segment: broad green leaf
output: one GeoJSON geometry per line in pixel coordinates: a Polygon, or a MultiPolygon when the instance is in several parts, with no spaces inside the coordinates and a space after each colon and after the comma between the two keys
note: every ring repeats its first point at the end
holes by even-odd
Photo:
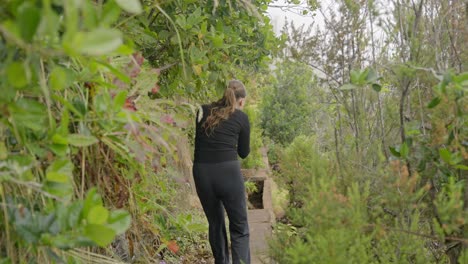
{"type": "Polygon", "coordinates": [[[188,16],[187,21],[187,25],[190,26],[186,29],[189,29],[201,23],[204,19],[204,18],[201,13],[201,9],[199,8],[198,8],[188,16]]]}
{"type": "Polygon", "coordinates": [[[451,158],[450,166],[451,165],[455,165],[459,163],[463,162],[464,158],[463,157],[459,152],[454,152],[456,153],[452,153],[451,158]]]}
{"type": "MultiPolygon", "coordinates": [[[[57,134],[58,133],[62,135],[68,135],[69,133],[69,123],[70,121],[69,112],[66,108],[62,108],[62,113],[60,121],[60,125],[57,130],[57,134]]],[[[67,143],[65,143],[63,144],[68,144],[68,140],[67,143]]]]}
{"type": "Polygon", "coordinates": [[[39,34],[39,36],[43,36],[47,35],[51,37],[57,36],[58,31],[61,24],[60,21],[60,16],[53,10],[48,6],[49,7],[43,7],[41,17],[41,21],[37,30],[37,34],[39,34]]]}
{"type": "Polygon", "coordinates": [[[68,207],[67,212],[67,216],[66,214],[67,220],[67,224],[69,228],[77,228],[78,225],[80,225],[81,215],[81,214],[83,207],[83,201],[79,200],[80,201],[75,201],[72,205],[68,207]]]}
{"type": "Polygon", "coordinates": [[[366,81],[368,74],[370,70],[370,68],[367,68],[362,71],[360,71],[359,76],[358,83],[356,84],[363,85],[367,83],[370,83],[366,81]]]}
{"type": "Polygon", "coordinates": [[[127,91],[122,91],[115,95],[114,100],[114,108],[115,110],[119,110],[124,106],[127,96],[127,91]]]}
{"type": "Polygon", "coordinates": [[[40,237],[40,232],[34,226],[30,225],[17,225],[15,231],[27,242],[31,244],[36,244],[40,237]]]}
{"type": "Polygon", "coordinates": [[[55,144],[51,144],[48,146],[51,151],[55,154],[60,157],[64,157],[68,152],[69,150],[68,145],[59,144],[53,143],[55,144]]]}
{"type": "Polygon", "coordinates": [[[112,104],[110,96],[107,94],[98,94],[98,95],[94,97],[94,103],[93,101],[95,111],[100,114],[106,113],[110,110],[108,109],[112,107],[112,104]]]}
{"type": "Polygon", "coordinates": [[[35,131],[43,131],[47,128],[46,124],[47,118],[47,109],[45,105],[35,100],[27,99],[19,99],[14,103],[9,105],[9,111],[11,114],[16,125],[29,128],[35,131]]]}
{"type": "Polygon", "coordinates": [[[81,134],[69,134],[67,138],[69,144],[78,147],[84,147],[92,145],[98,142],[98,140],[97,138],[93,136],[89,136],[81,134]]]}
{"type": "Polygon", "coordinates": [[[57,203],[54,209],[56,217],[54,223],[49,227],[49,231],[48,232],[55,235],[59,233],[63,230],[68,228],[67,223],[67,217],[68,219],[67,212],[67,206],[63,203],[57,203]]]}
{"type": "MultiPolygon", "coordinates": [[[[65,11],[64,21],[65,23],[64,25],[66,29],[65,33],[63,36],[63,43],[72,42],[73,38],[73,37],[76,33],[78,30],[81,18],[79,13],[80,9],[79,5],[81,5],[82,1],[67,0],[66,4],[67,6],[64,11],[65,11]]],[[[72,45],[72,43],[68,44],[72,45]]]]}
{"type": "Polygon", "coordinates": [[[460,164],[458,165],[456,165],[455,168],[463,170],[468,170],[468,166],[460,164]]]}
{"type": "Polygon", "coordinates": [[[454,82],[459,85],[463,87],[467,87],[468,85],[468,72],[466,72],[459,75],[453,76],[453,82],[454,82]]]}
{"type": "Polygon", "coordinates": [[[426,106],[431,109],[432,108],[436,107],[441,101],[441,98],[440,97],[437,97],[433,98],[429,104],[426,106]]]}
{"type": "Polygon", "coordinates": [[[31,42],[36,32],[40,22],[41,17],[40,16],[40,11],[34,4],[27,2],[19,7],[18,12],[18,21],[17,21],[20,31],[22,37],[26,42],[31,42]]]}
{"type": "Polygon", "coordinates": [[[80,53],[95,56],[108,54],[113,51],[117,49],[123,43],[122,38],[122,33],[116,29],[97,28],[89,32],[80,32],[76,33],[73,39],[73,45],[69,47],[74,49],[80,53]]]}
{"type": "Polygon", "coordinates": [[[69,86],[72,81],[71,79],[72,77],[70,72],[66,69],[60,66],[58,66],[54,68],[50,74],[49,79],[49,87],[55,90],[62,90],[68,86],[69,86]]]}
{"type": "Polygon", "coordinates": [[[184,15],[181,15],[177,16],[175,23],[176,22],[180,27],[180,28],[184,29],[188,29],[190,28],[190,24],[188,28],[187,26],[187,24],[186,17],[184,15]]]}
{"type": "Polygon", "coordinates": [[[108,226],[113,229],[116,233],[117,235],[120,234],[124,233],[130,226],[131,222],[131,216],[127,211],[123,210],[116,210],[111,212],[108,221],[108,226]]]}
{"type": "Polygon", "coordinates": [[[206,51],[203,51],[198,48],[194,46],[189,49],[190,59],[191,59],[193,64],[205,64],[206,56],[206,51]]]}
{"type": "Polygon", "coordinates": [[[82,217],[84,218],[88,218],[87,217],[91,208],[97,205],[101,205],[101,207],[103,203],[102,202],[101,196],[97,193],[97,189],[94,187],[89,190],[86,196],[83,207],[83,213],[82,217]]]}
{"type": "Polygon", "coordinates": [[[443,149],[439,149],[439,152],[440,156],[445,163],[450,164],[451,162],[452,156],[451,152],[447,149],[445,148],[441,148],[443,149]]]}
{"type": "Polygon", "coordinates": [[[70,200],[72,197],[74,191],[73,190],[73,185],[69,183],[64,183],[52,181],[48,181],[44,183],[43,188],[45,191],[51,194],[62,198],[66,200],[70,200]]]}
{"type": "Polygon", "coordinates": [[[200,26],[200,32],[202,35],[202,36],[207,34],[207,22],[205,21],[203,21],[200,26]]]}
{"type": "Polygon", "coordinates": [[[99,23],[104,26],[110,26],[118,20],[119,16],[120,16],[121,10],[118,6],[114,1],[107,1],[103,6],[101,17],[99,23]]]}
{"type": "Polygon", "coordinates": [[[86,18],[86,19],[81,20],[87,29],[92,29],[96,27],[98,18],[97,19],[96,5],[90,1],[84,1],[82,4],[81,8],[82,12],[82,16],[86,18]]]}
{"type": "Polygon", "coordinates": [[[44,214],[37,213],[35,217],[36,217],[37,225],[38,229],[42,232],[47,232],[54,221],[55,219],[55,212],[52,213],[44,214]]]}
{"type": "Polygon", "coordinates": [[[361,73],[359,71],[351,70],[350,75],[350,82],[353,84],[359,84],[360,77],[361,73]]]}
{"type": "Polygon", "coordinates": [[[87,102],[84,101],[80,98],[75,98],[72,100],[72,104],[70,104],[70,102],[66,100],[64,101],[62,101],[68,108],[70,110],[74,113],[81,117],[85,116],[86,115],[88,111],[87,106],[87,102]]]}
{"type": "Polygon", "coordinates": [[[348,83],[343,85],[338,89],[343,90],[352,90],[358,88],[357,86],[353,84],[348,83]]]}
{"type": "Polygon", "coordinates": [[[67,159],[59,159],[57,160],[56,160],[47,168],[46,177],[48,181],[56,182],[61,183],[67,183],[71,180],[73,172],[73,165],[71,161],[67,159]]]}
{"type": "Polygon", "coordinates": [[[106,208],[101,205],[97,205],[93,207],[92,207],[89,212],[87,216],[87,219],[88,223],[93,224],[103,224],[107,222],[109,216],[109,212],[106,208]]]}
{"type": "Polygon", "coordinates": [[[381,86],[381,85],[377,83],[373,83],[372,85],[372,89],[377,92],[380,92],[382,87],[381,86]]]}
{"type": "Polygon", "coordinates": [[[389,147],[389,149],[393,156],[394,155],[396,157],[401,157],[400,151],[398,150],[394,147],[389,147]]]}
{"type": "Polygon", "coordinates": [[[368,73],[367,71],[367,75],[365,79],[366,79],[367,83],[376,83],[380,78],[380,77],[376,71],[372,68],[369,68],[368,73]]]}
{"type": "Polygon", "coordinates": [[[30,152],[39,158],[40,159],[45,158],[47,154],[47,150],[42,147],[43,146],[37,145],[33,145],[29,147],[30,152]]]}
{"type": "Polygon", "coordinates": [[[405,141],[400,147],[400,152],[401,158],[402,158],[406,159],[408,156],[409,152],[409,148],[407,143],[405,141]]]}
{"type": "Polygon", "coordinates": [[[121,55],[128,55],[128,56],[132,55],[135,51],[132,47],[131,45],[126,45],[124,44],[120,46],[119,47],[115,52],[121,55]]]}
{"type": "MultiPolygon", "coordinates": [[[[70,249],[74,247],[74,242],[72,238],[70,236],[66,235],[59,234],[52,237],[51,236],[50,234],[42,234],[40,243],[49,246],[57,247],[57,248],[66,250],[70,249]]],[[[55,257],[54,260],[56,262],[51,262],[54,263],[62,263],[64,262],[59,259],[55,260],[55,257]]]]}
{"type": "Polygon", "coordinates": [[[9,65],[8,65],[6,69],[7,79],[10,84],[14,87],[19,89],[25,87],[28,83],[28,78],[24,63],[14,62],[9,65]]]}
{"type": "Polygon", "coordinates": [[[142,12],[143,10],[141,4],[139,0],[115,0],[118,5],[124,10],[130,13],[138,14],[142,12]]]}
{"type": "Polygon", "coordinates": [[[108,227],[103,225],[94,224],[90,224],[85,227],[85,235],[93,241],[98,245],[102,247],[106,246],[112,242],[116,234],[115,231],[108,227]]]}

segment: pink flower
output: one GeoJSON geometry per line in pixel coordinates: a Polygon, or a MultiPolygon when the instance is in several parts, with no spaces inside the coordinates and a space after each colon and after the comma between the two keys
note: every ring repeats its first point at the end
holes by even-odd
{"type": "Polygon", "coordinates": [[[138,76],[140,74],[141,70],[142,69],[138,66],[134,67],[131,70],[129,76],[130,74],[130,77],[134,78],[138,76]]]}
{"type": "Polygon", "coordinates": [[[142,53],[134,52],[136,53],[132,53],[134,54],[132,55],[138,65],[140,66],[142,65],[144,61],[144,57],[140,54],[142,53]]]}
{"type": "Polygon", "coordinates": [[[166,115],[164,116],[160,119],[162,123],[163,122],[169,124],[173,124],[175,123],[173,118],[169,115],[166,115]]]}
{"type": "Polygon", "coordinates": [[[113,84],[117,86],[119,88],[126,88],[127,84],[120,80],[119,78],[115,77],[113,80],[113,84]]]}

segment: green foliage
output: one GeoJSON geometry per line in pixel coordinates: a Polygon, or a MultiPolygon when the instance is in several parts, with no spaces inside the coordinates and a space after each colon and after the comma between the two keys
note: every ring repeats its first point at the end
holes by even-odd
{"type": "Polygon", "coordinates": [[[268,5],[269,0],[252,2],[238,1],[233,1],[223,4],[211,1],[177,1],[168,1],[158,4],[151,3],[149,14],[129,21],[121,26],[136,43],[153,66],[160,68],[167,68],[161,76],[161,92],[163,96],[171,96],[182,95],[203,100],[216,98],[220,96],[227,80],[238,77],[241,72],[245,71],[250,72],[266,66],[269,61],[269,56],[278,44],[269,21],[262,6],[268,5]]]}
{"type": "MultiPolygon", "coordinates": [[[[318,179],[301,179],[309,187],[289,185],[290,191],[300,193],[277,229],[272,245],[272,256],[280,263],[465,263],[467,243],[466,212],[468,206],[466,132],[467,102],[466,63],[468,53],[462,49],[467,18],[465,4],[443,4],[435,0],[419,1],[413,5],[408,5],[409,1],[392,1],[383,16],[378,6],[386,1],[367,1],[360,5],[356,1],[340,0],[332,7],[320,6],[320,12],[327,17],[323,25],[315,24],[308,29],[287,25],[284,31],[288,36],[284,60],[291,58],[312,66],[316,70],[322,93],[312,106],[320,105],[319,112],[309,112],[321,118],[312,122],[315,148],[328,157],[325,177],[318,179]],[[443,25],[434,31],[433,24],[443,25]]],[[[293,156],[288,160],[279,160],[278,180],[292,174],[290,170],[283,172],[284,162],[297,161],[296,170],[301,171],[300,175],[307,175],[300,167],[310,166],[299,158],[293,156]]],[[[283,124],[296,126],[285,120],[283,124]]]]}
{"type": "Polygon", "coordinates": [[[285,61],[277,64],[276,75],[276,81],[269,90],[265,91],[265,95],[262,102],[261,109],[261,121],[262,127],[266,135],[276,142],[283,144],[288,144],[297,136],[310,133],[312,131],[311,122],[312,118],[311,97],[315,82],[313,72],[309,66],[300,63],[289,61],[285,61]]]}
{"type": "MultiPolygon", "coordinates": [[[[87,246],[98,252],[97,247],[106,247],[118,236],[128,231],[132,218],[138,222],[144,217],[130,198],[137,195],[130,180],[154,174],[158,170],[166,171],[169,166],[175,166],[178,157],[175,152],[175,146],[188,117],[195,110],[190,104],[178,105],[171,101],[158,100],[150,105],[149,98],[138,98],[148,106],[138,111],[135,102],[136,94],[143,91],[142,86],[155,84],[158,76],[156,71],[143,62],[121,30],[110,27],[119,19],[120,9],[113,0],[99,5],[90,1],[66,1],[52,4],[47,0],[40,7],[25,1],[9,1],[0,16],[0,31],[2,35],[0,73],[1,77],[0,112],[0,213],[0,257],[8,256],[13,263],[62,261],[69,254],[67,250],[87,246]],[[86,22],[79,21],[79,16],[87,16],[86,22]],[[44,255],[44,251],[56,253],[44,255]]],[[[139,13],[138,1],[117,1],[127,11],[139,13]]],[[[166,208],[174,199],[158,200],[161,208],[166,208]]],[[[200,233],[200,227],[185,225],[191,232],[200,233]]],[[[154,194],[155,190],[147,197],[162,198],[154,194]]],[[[178,187],[173,185],[168,187],[172,191],[178,187]]]]}
{"type": "Polygon", "coordinates": [[[249,195],[253,193],[259,192],[258,191],[258,189],[256,183],[251,181],[246,181],[245,180],[244,185],[245,183],[246,193],[249,195]]]}
{"type": "Polygon", "coordinates": [[[264,138],[265,142],[264,145],[268,146],[267,154],[269,163],[273,166],[278,164],[279,162],[279,160],[282,154],[283,148],[280,144],[276,143],[270,139],[268,138],[264,138]]]}
{"type": "MultiPolygon", "coordinates": [[[[332,173],[332,165],[318,155],[316,151],[317,143],[310,139],[302,136],[295,139],[285,150],[280,160],[280,172],[277,177],[281,183],[286,184],[290,195],[290,206],[287,213],[287,220],[290,227],[279,225],[275,231],[276,237],[271,243],[272,252],[284,246],[286,254],[271,254],[279,263],[449,263],[452,255],[426,245],[430,241],[444,241],[448,236],[453,245],[461,246],[456,241],[465,237],[465,227],[468,216],[465,209],[466,179],[463,175],[465,169],[464,160],[461,156],[464,152],[461,141],[465,137],[462,118],[466,116],[466,110],[459,105],[465,98],[450,81],[441,80],[445,85],[454,89],[440,89],[441,105],[452,103],[453,108],[439,108],[442,106],[427,106],[433,111],[432,122],[435,128],[442,117],[451,124],[440,139],[440,126],[427,134],[408,134],[407,141],[397,147],[391,149],[392,154],[400,159],[391,161],[389,165],[376,175],[378,179],[363,180],[354,175],[348,176],[355,180],[351,187],[343,185],[348,182],[332,173]],[[417,164],[415,171],[409,171],[408,164],[417,164]],[[432,212],[428,218],[428,207],[432,212]],[[293,233],[291,227],[295,228],[293,233]]],[[[463,253],[459,250],[455,258],[464,259],[463,253]]]]}
{"type": "Polygon", "coordinates": [[[374,90],[377,92],[380,92],[382,87],[378,82],[381,78],[376,71],[372,68],[367,68],[361,71],[357,71],[351,70],[350,75],[350,83],[345,84],[340,87],[341,90],[350,90],[355,89],[359,87],[368,85],[374,90]]]}
{"type": "MultiPolygon", "coordinates": [[[[404,263],[437,263],[430,258],[429,250],[424,247],[425,241],[419,237],[399,232],[405,231],[417,233],[426,229],[427,225],[418,224],[420,213],[412,207],[427,191],[427,189],[414,190],[414,181],[407,178],[396,179],[394,175],[385,178],[389,180],[385,195],[372,194],[369,182],[356,182],[346,188],[346,192],[339,191],[342,187],[341,179],[332,173],[327,171],[327,162],[316,157],[307,157],[304,151],[290,151],[300,146],[299,141],[291,144],[285,152],[286,157],[281,163],[281,177],[293,173],[287,168],[294,164],[295,177],[303,184],[291,185],[289,192],[295,193],[297,202],[288,209],[287,215],[290,227],[285,229],[281,224],[275,229],[276,238],[271,243],[271,253],[284,248],[284,254],[272,253],[278,263],[381,263],[389,263],[393,262],[404,263]],[[395,213],[397,207],[403,207],[402,214],[410,213],[414,224],[405,223],[403,214],[401,220],[393,219],[386,214],[385,210],[395,213]],[[393,185],[399,186],[399,194],[390,192],[389,187],[393,185]],[[295,227],[295,231],[291,233],[291,227],[295,227]],[[397,200],[400,197],[408,200],[397,200]]],[[[312,143],[302,138],[304,143],[312,143]]]]}
{"type": "MultiPolygon", "coordinates": [[[[103,248],[114,242],[117,248],[130,244],[143,263],[154,262],[157,254],[174,263],[181,261],[181,256],[188,253],[207,252],[206,225],[190,208],[176,208],[185,202],[187,191],[183,187],[187,182],[186,168],[190,163],[190,147],[183,144],[192,123],[190,118],[195,112],[195,106],[186,102],[195,99],[207,100],[215,97],[217,88],[227,80],[267,65],[269,52],[277,43],[262,7],[269,2],[234,2],[229,6],[210,1],[201,2],[169,1],[161,4],[140,0],[80,1],[34,1],[12,0],[0,6],[0,90],[0,257],[6,257],[13,263],[36,261],[42,263],[72,261],[84,254],[105,252],[103,248]],[[176,101],[162,98],[181,95],[187,97],[176,101]],[[78,251],[84,245],[88,249],[78,251]]],[[[254,156],[258,154],[260,130],[254,130],[254,156]]],[[[91,254],[98,264],[106,257],[91,254]]],[[[258,166],[253,158],[249,166],[258,166]]]]}
{"type": "MultiPolygon", "coordinates": [[[[34,207],[28,208],[21,204],[16,207],[8,207],[9,223],[14,229],[20,238],[31,246],[48,246],[63,249],[69,249],[84,246],[106,246],[113,240],[115,236],[124,233],[130,225],[131,217],[128,212],[121,210],[110,211],[103,207],[102,198],[96,193],[96,189],[89,189],[85,200],[77,200],[69,204],[65,204],[58,202],[53,202],[46,207],[43,211],[36,210],[34,207]]],[[[20,197],[13,197],[7,196],[7,201],[12,202],[20,197]]]]}
{"type": "Polygon", "coordinates": [[[257,114],[257,109],[251,106],[247,106],[244,110],[247,115],[248,115],[251,126],[250,145],[250,153],[248,157],[242,161],[242,167],[246,169],[261,168],[264,166],[262,151],[263,144],[261,136],[262,134],[261,129],[259,125],[257,114]]]}
{"type": "Polygon", "coordinates": [[[281,172],[278,176],[278,182],[287,188],[289,195],[289,202],[291,207],[296,207],[300,208],[303,204],[308,202],[305,195],[308,191],[308,184],[316,178],[329,174],[328,170],[329,168],[327,158],[319,153],[315,147],[315,140],[311,137],[301,135],[295,138],[291,144],[286,148],[279,158],[280,170],[281,172]]]}

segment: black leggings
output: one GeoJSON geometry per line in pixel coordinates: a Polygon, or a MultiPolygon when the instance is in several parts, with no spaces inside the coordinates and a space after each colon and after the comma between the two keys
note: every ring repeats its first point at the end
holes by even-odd
{"type": "Polygon", "coordinates": [[[219,163],[194,163],[193,172],[196,189],[205,213],[209,223],[209,239],[211,247],[215,260],[215,264],[229,264],[229,251],[224,216],[224,207],[226,211],[229,219],[229,227],[231,242],[232,260],[234,264],[250,264],[249,235],[249,229],[247,215],[244,181],[240,171],[240,161],[227,161],[219,163]]]}

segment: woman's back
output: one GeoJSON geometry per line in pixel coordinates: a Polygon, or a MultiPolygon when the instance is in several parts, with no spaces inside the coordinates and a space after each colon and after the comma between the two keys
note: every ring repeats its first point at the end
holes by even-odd
{"type": "Polygon", "coordinates": [[[196,125],[195,152],[195,157],[194,162],[205,163],[213,163],[226,161],[237,160],[238,154],[241,158],[245,158],[248,155],[250,150],[249,145],[249,139],[250,127],[248,118],[246,114],[240,110],[235,110],[227,119],[222,121],[211,131],[206,132],[206,130],[203,125],[211,111],[212,105],[202,105],[203,117],[196,125]]]}

